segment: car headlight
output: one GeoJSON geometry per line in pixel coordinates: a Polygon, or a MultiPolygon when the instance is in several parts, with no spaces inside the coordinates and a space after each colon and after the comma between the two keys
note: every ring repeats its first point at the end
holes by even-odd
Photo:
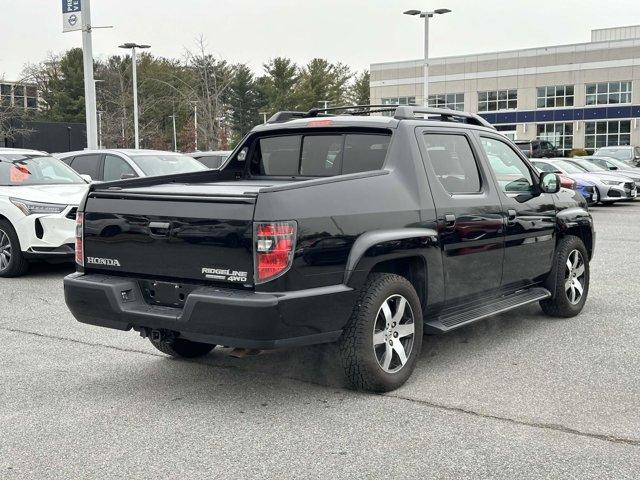
{"type": "Polygon", "coordinates": [[[56,204],[35,202],[14,198],[10,198],[10,201],[26,215],[39,214],[59,214],[67,208],[67,205],[56,204]]]}
{"type": "Polygon", "coordinates": [[[602,184],[603,183],[606,185],[611,185],[613,186],[618,185],[622,182],[611,180],[602,180],[602,184]]]}

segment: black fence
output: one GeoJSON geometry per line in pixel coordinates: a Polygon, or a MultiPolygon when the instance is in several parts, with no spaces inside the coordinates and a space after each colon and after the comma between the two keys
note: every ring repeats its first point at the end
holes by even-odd
{"type": "Polygon", "coordinates": [[[29,132],[15,136],[13,139],[5,138],[0,138],[0,146],[12,148],[24,148],[45,151],[51,153],[72,151],[86,149],[86,125],[82,123],[42,122],[33,122],[25,122],[23,128],[29,132]]]}

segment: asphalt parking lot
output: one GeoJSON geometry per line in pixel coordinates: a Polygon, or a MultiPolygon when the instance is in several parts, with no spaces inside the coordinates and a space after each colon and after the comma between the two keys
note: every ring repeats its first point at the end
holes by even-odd
{"type": "Polygon", "coordinates": [[[537,305],[504,314],[444,336],[425,337],[422,360],[405,387],[385,396],[352,392],[335,383],[335,350],[331,346],[273,352],[244,359],[230,358],[218,349],[201,361],[169,360],[132,332],[118,332],[78,324],[64,306],[61,278],[72,270],[68,267],[38,266],[25,278],[0,280],[1,309],[0,313],[2,389],[0,395],[0,479],[84,478],[322,478],[637,478],[640,468],[640,297],[639,293],[640,201],[593,209],[598,237],[592,272],[590,297],[581,316],[567,320],[545,318],[537,305]]]}

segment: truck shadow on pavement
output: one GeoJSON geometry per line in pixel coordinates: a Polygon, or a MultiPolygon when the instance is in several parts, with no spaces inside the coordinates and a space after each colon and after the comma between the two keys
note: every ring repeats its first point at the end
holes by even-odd
{"type": "MultiPolygon", "coordinates": [[[[558,321],[544,316],[537,304],[493,317],[444,335],[425,335],[420,358],[414,373],[407,383],[408,387],[415,382],[419,382],[430,369],[445,369],[456,370],[456,365],[468,361],[470,356],[476,359],[481,358],[488,347],[493,350],[504,348],[506,344],[518,341],[525,337],[548,321],[558,321]]],[[[346,388],[343,378],[338,347],[334,343],[307,347],[266,351],[261,354],[240,359],[228,356],[230,349],[217,348],[205,358],[185,362],[238,371],[252,375],[265,375],[271,378],[287,379],[336,388],[346,388]]],[[[162,357],[162,362],[167,362],[167,372],[174,371],[170,362],[186,363],[162,357]]]]}

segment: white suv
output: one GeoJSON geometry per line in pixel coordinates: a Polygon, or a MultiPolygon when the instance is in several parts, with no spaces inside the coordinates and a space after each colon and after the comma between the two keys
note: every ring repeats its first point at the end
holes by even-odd
{"type": "Polygon", "coordinates": [[[13,277],[25,274],[31,260],[41,260],[55,262],[73,260],[75,237],[75,219],[77,207],[88,189],[88,184],[82,177],[58,159],[40,151],[17,149],[0,149],[0,277],[13,277]]]}

